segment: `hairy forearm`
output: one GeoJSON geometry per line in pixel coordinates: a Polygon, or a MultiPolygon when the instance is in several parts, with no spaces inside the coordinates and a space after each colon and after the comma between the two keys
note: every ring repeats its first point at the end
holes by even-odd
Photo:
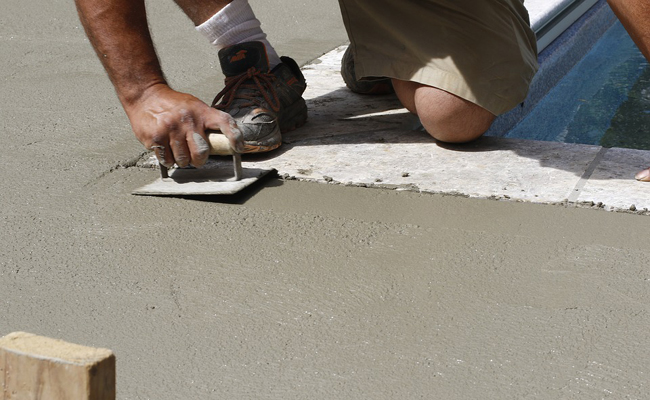
{"type": "Polygon", "coordinates": [[[647,0],[607,0],[610,6],[648,61],[650,61],[650,2],[647,0]]]}
{"type": "Polygon", "coordinates": [[[137,102],[146,90],[165,81],[151,38],[147,22],[144,0],[75,0],[80,18],[90,41],[108,74],[116,90],[118,96],[125,108],[137,102]]]}

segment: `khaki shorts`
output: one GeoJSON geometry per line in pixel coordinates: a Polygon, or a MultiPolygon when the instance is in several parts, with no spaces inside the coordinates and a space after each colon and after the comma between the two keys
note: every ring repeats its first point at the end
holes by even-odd
{"type": "Polygon", "coordinates": [[[481,106],[496,115],[506,112],[525,100],[529,85],[537,69],[536,38],[529,25],[528,13],[523,5],[523,0],[339,0],[344,21],[353,48],[357,78],[382,76],[421,83],[441,89],[481,106]]]}

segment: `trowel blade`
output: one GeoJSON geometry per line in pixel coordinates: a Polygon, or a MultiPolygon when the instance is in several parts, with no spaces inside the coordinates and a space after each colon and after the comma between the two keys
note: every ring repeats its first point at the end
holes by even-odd
{"type": "Polygon", "coordinates": [[[169,178],[159,178],[154,182],[133,191],[132,194],[137,195],[162,196],[185,196],[208,195],[231,195],[239,192],[257,181],[261,178],[270,173],[276,171],[273,169],[267,169],[243,168],[242,173],[242,179],[238,180],[234,180],[231,168],[218,168],[182,169],[178,169],[169,170],[169,178]]]}

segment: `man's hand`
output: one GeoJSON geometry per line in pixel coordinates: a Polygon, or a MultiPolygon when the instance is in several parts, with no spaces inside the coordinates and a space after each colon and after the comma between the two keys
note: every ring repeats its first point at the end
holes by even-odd
{"type": "Polygon", "coordinates": [[[180,168],[189,165],[199,167],[208,160],[210,147],[207,138],[206,130],[220,130],[229,140],[232,148],[240,153],[243,149],[243,138],[232,117],[228,114],[210,107],[195,97],[187,94],[174,91],[165,84],[158,84],[147,88],[138,100],[131,104],[125,104],[125,110],[130,120],[133,131],[140,142],[148,149],[154,150],[159,162],[166,167],[171,167],[175,162],[180,168]]]}
{"type": "Polygon", "coordinates": [[[80,18],[93,47],[111,79],[120,100],[130,120],[135,135],[146,148],[154,150],[161,164],[169,167],[175,163],[182,167],[189,165],[200,166],[206,162],[210,149],[205,130],[220,130],[229,140],[232,148],[236,151],[243,150],[243,140],[241,132],[228,114],[210,107],[191,95],[174,91],[166,83],[149,33],[144,0],[75,0],[80,18]]]}

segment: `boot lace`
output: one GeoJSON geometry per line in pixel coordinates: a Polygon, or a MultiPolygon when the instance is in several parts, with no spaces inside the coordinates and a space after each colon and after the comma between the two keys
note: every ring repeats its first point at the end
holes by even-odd
{"type": "Polygon", "coordinates": [[[227,109],[237,98],[245,101],[238,104],[240,108],[257,105],[262,105],[261,99],[256,93],[260,93],[268,105],[276,112],[280,112],[280,100],[275,90],[273,83],[275,76],[269,73],[264,73],[253,66],[243,73],[226,78],[224,89],[217,94],[212,103],[212,107],[223,110],[227,109]],[[239,90],[241,89],[253,89],[251,90],[239,90]]]}

